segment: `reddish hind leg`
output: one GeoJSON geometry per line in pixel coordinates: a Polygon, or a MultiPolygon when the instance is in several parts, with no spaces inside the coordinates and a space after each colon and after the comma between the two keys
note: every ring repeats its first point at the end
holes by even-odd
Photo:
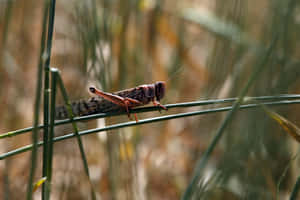
{"type": "MultiPolygon", "coordinates": [[[[89,88],[90,92],[91,92],[109,101],[124,108],[125,108],[126,111],[129,119],[131,119],[129,111],[130,108],[141,105],[143,104],[139,101],[131,98],[126,97],[122,97],[117,95],[105,92],[102,91],[95,88],[96,87],[91,87],[89,88]]],[[[137,118],[136,113],[135,116],[136,121],[138,121],[137,118]]]]}

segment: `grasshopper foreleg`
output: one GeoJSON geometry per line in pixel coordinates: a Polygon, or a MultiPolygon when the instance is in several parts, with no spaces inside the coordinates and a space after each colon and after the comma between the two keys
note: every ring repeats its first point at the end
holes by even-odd
{"type": "MultiPolygon", "coordinates": [[[[153,101],[153,105],[165,110],[169,110],[164,106],[162,105],[157,101],[153,100],[152,103],[153,101]]],[[[159,111],[160,111],[160,110],[159,109],[159,111]]]]}

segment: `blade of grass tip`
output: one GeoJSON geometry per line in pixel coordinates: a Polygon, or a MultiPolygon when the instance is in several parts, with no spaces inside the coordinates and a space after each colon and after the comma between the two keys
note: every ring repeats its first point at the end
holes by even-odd
{"type": "Polygon", "coordinates": [[[260,73],[266,68],[268,60],[271,55],[276,44],[278,39],[278,34],[276,34],[271,43],[269,47],[253,72],[250,76],[249,80],[248,80],[246,85],[243,89],[235,103],[234,103],[232,108],[226,116],[225,119],[220,126],[220,127],[216,132],[215,136],[207,149],[204,153],[200,160],[197,162],[194,174],[192,179],[182,197],[183,200],[191,199],[194,190],[201,175],[202,171],[205,167],[211,154],[221,138],[227,126],[232,119],[234,115],[239,108],[241,104],[249,89],[257,79],[258,78],[260,73]]]}
{"type": "Polygon", "coordinates": [[[84,169],[90,183],[91,187],[91,195],[93,200],[96,200],[96,196],[90,177],[89,170],[87,161],[84,150],[81,138],[80,137],[78,129],[76,122],[74,122],[74,116],[70,102],[68,97],[67,92],[65,88],[61,77],[58,71],[55,71],[56,74],[58,78],[58,81],[59,87],[62,93],[65,103],[67,107],[68,113],[71,119],[72,127],[73,125],[74,132],[76,136],[80,151],[82,160],[83,162],[84,169]]]}
{"type": "MultiPolygon", "coordinates": [[[[43,160],[43,167],[42,171],[43,177],[46,177],[48,169],[47,168],[48,165],[47,160],[48,151],[49,129],[49,109],[50,105],[49,104],[50,82],[49,78],[50,68],[50,63],[51,53],[54,25],[55,9],[56,1],[54,0],[45,0],[46,5],[47,4],[49,3],[48,10],[49,8],[48,25],[47,42],[46,51],[44,56],[45,60],[44,72],[45,76],[44,81],[44,134],[43,141],[44,139],[43,160]]],[[[48,180],[47,182],[46,180],[46,184],[43,184],[42,189],[42,200],[47,200],[50,198],[46,196],[50,193],[48,193],[46,188],[48,180]]]]}
{"type": "Polygon", "coordinates": [[[275,112],[269,109],[265,106],[260,104],[264,111],[268,116],[279,124],[287,133],[299,143],[300,143],[300,128],[298,127],[293,123],[287,119],[275,112]]]}
{"type": "Polygon", "coordinates": [[[36,190],[48,179],[45,177],[43,177],[40,179],[34,184],[33,189],[33,193],[37,191],[36,190]]]}
{"type": "Polygon", "coordinates": [[[298,177],[295,185],[291,194],[290,199],[291,200],[296,200],[299,192],[300,184],[300,177],[298,177]]]}
{"type": "MultiPolygon", "coordinates": [[[[20,129],[13,131],[9,131],[11,132],[4,133],[0,135],[0,139],[1,139],[9,137],[13,137],[18,135],[21,134],[32,131],[33,129],[33,127],[29,127],[21,129],[20,129]]],[[[40,129],[44,127],[43,125],[38,125],[37,128],[40,129]]]]}
{"type": "Polygon", "coordinates": [[[26,196],[27,200],[31,200],[32,198],[33,186],[33,181],[35,172],[37,155],[38,129],[39,114],[39,110],[41,99],[42,87],[43,67],[43,53],[45,49],[46,28],[48,12],[48,9],[49,5],[47,0],[46,2],[45,0],[43,14],[44,12],[42,26],[41,43],[41,47],[40,51],[38,68],[37,79],[36,92],[36,96],[34,112],[34,116],[33,135],[33,139],[32,137],[33,143],[32,149],[31,168],[27,189],[27,194],[26,196]]]}

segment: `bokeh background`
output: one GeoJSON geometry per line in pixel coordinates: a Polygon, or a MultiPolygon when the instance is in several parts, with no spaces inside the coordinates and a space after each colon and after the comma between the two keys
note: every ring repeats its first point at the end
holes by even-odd
{"type": "MultiPolygon", "coordinates": [[[[299,93],[300,57],[300,2],[296,0],[226,0],[119,0],[57,0],[51,60],[50,66],[59,69],[70,99],[75,100],[89,98],[88,87],[92,84],[105,91],[111,92],[161,80],[167,83],[166,95],[161,103],[173,103],[238,96],[252,73],[264,57],[267,49],[276,41],[271,50],[271,55],[265,63],[265,70],[259,75],[246,96],[258,96],[299,93]]],[[[89,165],[91,180],[99,199],[158,199],[180,199],[192,178],[196,163],[207,148],[226,113],[218,113],[178,119],[95,134],[82,137],[89,165]]],[[[205,170],[201,175],[194,199],[288,199],[299,174],[299,145],[275,122],[260,108],[248,110],[239,111],[225,131],[224,136],[214,151],[205,170]]],[[[0,132],[3,133],[33,125],[33,112],[42,27],[44,1],[30,0],[0,0],[0,132]]],[[[51,199],[90,199],[90,184],[84,172],[78,146],[74,138],[56,143],[54,147],[53,176],[51,199]]],[[[27,187],[30,165],[30,151],[0,161],[0,199],[24,199],[27,187]]],[[[14,137],[0,140],[0,154],[31,143],[31,132],[14,137]]],[[[300,105],[290,105],[273,109],[295,124],[300,125],[300,105]]],[[[79,124],[81,129],[99,127],[128,120],[126,115],[79,124]]],[[[167,112],[138,114],[139,119],[168,114],[204,109],[203,107],[180,109],[172,109],[167,112]]],[[[57,135],[73,132],[71,127],[64,126],[56,130],[57,135]]],[[[38,169],[35,180],[41,179],[41,149],[39,149],[38,169]]],[[[40,189],[34,193],[35,199],[40,199],[40,189]]],[[[59,93],[57,100],[58,104],[63,102],[59,93]]]]}

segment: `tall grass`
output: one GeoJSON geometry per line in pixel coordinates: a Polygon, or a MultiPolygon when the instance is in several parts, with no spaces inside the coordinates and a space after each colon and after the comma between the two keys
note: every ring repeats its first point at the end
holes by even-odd
{"type": "Polygon", "coordinates": [[[0,194],[0,198],[21,199],[25,194],[28,200],[37,195],[43,199],[97,198],[108,199],[279,199],[285,198],[297,199],[299,184],[298,145],[288,134],[261,109],[261,104],[269,106],[277,113],[298,125],[299,95],[295,95],[299,90],[299,26],[298,17],[300,4],[295,0],[236,1],[238,0],[209,2],[171,1],[50,1],[38,2],[32,0],[23,4],[9,1],[0,4],[1,26],[0,77],[7,94],[1,93],[1,129],[0,141],[3,147],[0,157],[5,163],[6,178],[0,180],[6,187],[0,194]],[[129,121],[123,113],[102,113],[91,116],[75,117],[69,108],[71,119],[54,122],[55,106],[60,103],[70,106],[71,101],[90,96],[85,89],[93,84],[105,91],[111,92],[153,82],[164,79],[167,83],[166,97],[162,101],[170,110],[159,113],[155,107],[140,108],[130,111],[139,115],[139,122],[129,121]],[[36,182],[46,176],[41,195],[32,192],[36,182]],[[43,154],[39,153],[39,146],[43,147],[43,154]],[[24,116],[33,115],[33,121],[24,116]],[[28,102],[34,102],[29,110],[28,102]],[[42,124],[39,114],[43,113],[42,124]],[[30,151],[30,157],[24,152],[30,151]],[[37,140],[43,135],[42,141],[37,140]],[[34,77],[32,82],[28,77],[34,77]],[[32,131],[32,137],[27,133],[32,131]]]}

